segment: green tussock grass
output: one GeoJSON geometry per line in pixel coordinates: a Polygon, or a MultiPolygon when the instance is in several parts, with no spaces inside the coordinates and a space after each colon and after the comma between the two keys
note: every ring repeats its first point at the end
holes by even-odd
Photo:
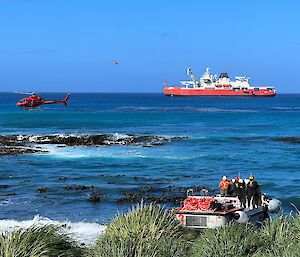
{"type": "Polygon", "coordinates": [[[199,237],[193,245],[193,247],[190,257],[206,257],[221,256],[232,257],[236,256],[243,257],[300,257],[300,217],[299,215],[295,217],[289,216],[279,216],[273,220],[270,220],[264,223],[260,228],[252,226],[240,224],[233,224],[225,226],[225,227],[212,230],[205,230],[199,237]]]}
{"type": "Polygon", "coordinates": [[[90,256],[97,257],[125,257],[129,256],[140,257],[153,257],[158,256],[167,257],[186,256],[186,252],[188,247],[189,242],[175,219],[174,213],[167,211],[161,206],[153,204],[146,205],[144,203],[139,204],[126,214],[118,215],[108,226],[103,236],[100,236],[91,251],[90,256]]]}
{"type": "Polygon", "coordinates": [[[83,253],[81,249],[68,239],[65,235],[61,235],[58,233],[59,229],[58,227],[48,225],[41,227],[33,227],[29,229],[25,230],[18,230],[8,233],[0,235],[0,256],[3,257],[69,257],[81,257],[83,253]]]}
{"type": "Polygon", "coordinates": [[[300,216],[298,215],[294,217],[290,216],[279,216],[275,219],[265,223],[263,227],[260,231],[260,235],[264,240],[264,244],[257,252],[254,256],[263,256],[270,257],[268,256],[285,257],[291,257],[300,256],[300,216]]]}
{"type": "Polygon", "coordinates": [[[196,257],[204,256],[209,257],[221,256],[232,257],[252,256],[258,248],[263,245],[263,240],[259,237],[258,232],[254,227],[250,226],[246,227],[245,225],[241,224],[232,224],[221,228],[213,229],[209,229],[203,232],[196,241],[193,246],[193,250],[191,256],[196,257]]]}
{"type": "Polygon", "coordinates": [[[59,228],[54,226],[35,227],[25,230],[17,230],[13,232],[0,235],[0,257],[61,257],[66,256],[81,257],[180,257],[254,257],[300,257],[300,215],[292,216],[279,216],[272,220],[266,221],[259,227],[251,225],[233,224],[215,229],[209,229],[201,231],[192,231],[181,228],[175,218],[174,212],[168,211],[156,204],[145,204],[141,203],[131,209],[128,213],[117,215],[107,227],[104,233],[100,235],[92,247],[84,249],[80,248],[65,235],[59,234],[59,228]]]}

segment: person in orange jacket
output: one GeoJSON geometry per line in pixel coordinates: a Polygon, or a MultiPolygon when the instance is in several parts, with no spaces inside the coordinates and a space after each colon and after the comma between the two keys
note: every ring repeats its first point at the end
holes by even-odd
{"type": "Polygon", "coordinates": [[[233,182],[227,181],[227,177],[225,175],[224,177],[223,175],[222,180],[219,184],[220,192],[221,196],[228,196],[228,192],[230,187],[231,187],[232,183],[233,182]]]}

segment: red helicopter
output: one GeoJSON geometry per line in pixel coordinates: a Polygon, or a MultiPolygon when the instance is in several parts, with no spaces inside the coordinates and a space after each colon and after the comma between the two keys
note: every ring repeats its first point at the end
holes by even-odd
{"type": "Polygon", "coordinates": [[[47,100],[42,98],[35,93],[33,92],[31,93],[18,93],[21,94],[30,94],[30,96],[19,101],[17,104],[18,107],[29,108],[34,108],[40,106],[40,105],[51,104],[63,103],[66,106],[68,102],[70,95],[70,93],[68,93],[66,97],[64,99],[60,100],[47,100]]]}

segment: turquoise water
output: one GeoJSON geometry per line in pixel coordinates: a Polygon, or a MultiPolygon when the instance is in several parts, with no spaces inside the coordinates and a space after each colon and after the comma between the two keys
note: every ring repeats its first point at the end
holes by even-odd
{"type": "MultiPolygon", "coordinates": [[[[167,145],[147,148],[136,146],[88,147],[75,147],[61,148],[54,146],[45,146],[50,152],[44,155],[4,156],[0,157],[0,184],[9,186],[0,189],[0,219],[7,218],[21,220],[30,219],[37,214],[58,220],[106,222],[119,211],[127,210],[132,204],[119,204],[115,201],[127,192],[146,186],[165,188],[169,186],[188,186],[195,185],[216,188],[221,176],[233,177],[238,174],[247,178],[251,172],[262,186],[262,191],[282,200],[286,209],[290,209],[290,201],[300,207],[300,144],[291,144],[272,140],[279,136],[300,136],[300,95],[279,95],[274,98],[178,97],[166,97],[161,94],[72,94],[68,107],[54,105],[32,111],[25,111],[14,106],[20,95],[1,93],[0,98],[0,134],[30,134],[75,133],[82,134],[105,133],[131,134],[177,136],[188,136],[188,139],[174,141],[167,145]],[[87,200],[91,190],[76,191],[63,189],[68,185],[93,185],[104,199],[97,203],[92,203],[87,200]],[[48,192],[42,193],[36,192],[39,187],[46,187],[48,192]]],[[[63,98],[64,94],[45,94],[43,98],[63,98]]]]}

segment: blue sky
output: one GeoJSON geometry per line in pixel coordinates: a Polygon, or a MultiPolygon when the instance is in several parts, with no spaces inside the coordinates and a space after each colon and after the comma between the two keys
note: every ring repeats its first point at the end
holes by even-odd
{"type": "Polygon", "coordinates": [[[109,92],[162,92],[164,78],[172,85],[186,78],[186,67],[191,66],[196,76],[201,76],[206,67],[211,67],[214,73],[227,72],[232,76],[243,75],[251,76],[251,84],[262,85],[274,85],[281,93],[300,92],[300,21],[299,16],[300,2],[296,1],[255,0],[249,1],[233,0],[187,1],[153,0],[149,1],[119,0],[0,0],[0,91],[109,92]],[[111,65],[114,60],[121,62],[117,65],[111,65]]]}

